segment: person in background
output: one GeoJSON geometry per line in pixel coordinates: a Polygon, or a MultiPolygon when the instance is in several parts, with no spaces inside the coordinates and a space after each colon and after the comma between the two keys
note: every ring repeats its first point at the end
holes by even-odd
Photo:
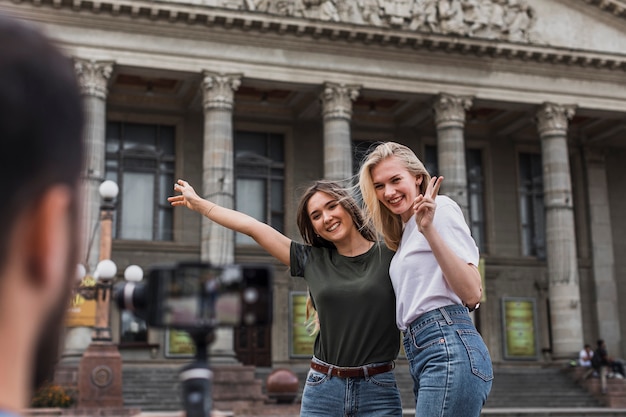
{"type": "Polygon", "coordinates": [[[390,266],[390,275],[396,295],[397,326],[404,332],[403,342],[414,384],[415,404],[415,415],[422,417],[478,417],[491,389],[493,377],[492,362],[487,348],[469,316],[469,311],[478,307],[482,289],[481,278],[478,271],[479,253],[459,206],[451,198],[437,195],[443,178],[431,177],[412,150],[398,143],[386,142],[378,145],[366,157],[360,169],[359,184],[368,215],[390,249],[396,251],[390,266]]]}
{"type": "Polygon", "coordinates": [[[592,350],[590,345],[589,344],[585,344],[583,349],[579,352],[579,358],[578,362],[579,366],[587,368],[591,368],[591,362],[593,355],[593,350],[592,350]]]}
{"type": "Polygon", "coordinates": [[[604,340],[600,338],[597,342],[597,346],[592,357],[592,368],[600,375],[601,383],[601,390],[602,394],[607,394],[607,379],[609,376],[621,379],[625,378],[624,369],[622,362],[609,357],[604,340]]]}
{"type": "Polygon", "coordinates": [[[592,360],[594,352],[589,344],[585,344],[583,348],[579,353],[578,365],[581,367],[586,368],[582,376],[582,380],[585,380],[591,376],[595,372],[592,366],[592,360]]]}
{"type": "Polygon", "coordinates": [[[82,130],[83,122],[82,102],[71,60],[64,56],[49,40],[33,27],[0,15],[0,174],[5,184],[0,214],[0,417],[17,416],[28,406],[36,387],[52,377],[63,329],[63,321],[68,305],[78,257],[79,183],[83,160],[82,130]]]}
{"type": "Polygon", "coordinates": [[[182,194],[167,198],[173,206],[184,206],[227,228],[250,236],[271,255],[290,268],[292,276],[303,277],[309,287],[310,296],[318,314],[319,327],[314,346],[314,353],[302,396],[300,416],[341,417],[348,416],[402,416],[401,400],[392,369],[399,350],[400,336],[395,324],[395,298],[389,275],[389,265],[393,252],[377,241],[376,234],[365,222],[356,201],[336,183],[319,181],[307,189],[301,198],[297,212],[297,222],[304,244],[297,243],[270,226],[243,213],[223,207],[199,197],[190,184],[182,179],[174,185],[174,190],[182,194]]]}

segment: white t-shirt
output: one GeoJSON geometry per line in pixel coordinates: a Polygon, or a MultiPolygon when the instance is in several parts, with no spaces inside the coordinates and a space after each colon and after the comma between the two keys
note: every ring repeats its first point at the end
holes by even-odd
{"type": "Polygon", "coordinates": [[[593,349],[588,352],[584,349],[582,349],[579,354],[579,365],[583,367],[590,367],[592,366],[591,362],[591,358],[592,358],[594,354],[593,349]],[[588,357],[588,360],[585,360],[586,357],[588,357]]]}
{"type": "MultiPolygon", "coordinates": [[[[398,327],[402,330],[406,330],[407,326],[422,314],[431,310],[453,304],[462,304],[461,300],[448,285],[425,237],[419,232],[413,215],[405,226],[399,247],[391,262],[390,269],[390,275],[396,296],[396,319],[398,327]]],[[[446,196],[436,196],[437,205],[434,218],[433,225],[447,245],[464,261],[477,266],[479,261],[479,251],[472,237],[459,206],[453,200],[446,196]]]]}

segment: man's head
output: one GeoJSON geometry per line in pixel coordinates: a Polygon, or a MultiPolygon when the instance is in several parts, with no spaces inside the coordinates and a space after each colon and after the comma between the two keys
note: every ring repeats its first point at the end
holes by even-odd
{"type": "MultiPolygon", "coordinates": [[[[40,382],[41,377],[48,377],[56,360],[58,340],[69,295],[69,288],[76,266],[79,180],[82,167],[83,150],[82,137],[83,114],[80,95],[71,60],[61,54],[46,38],[33,28],[0,15],[0,178],[4,184],[0,206],[0,338],[11,337],[6,343],[20,344],[15,361],[30,359],[23,370],[29,383],[40,382]]],[[[0,379],[10,377],[9,373],[0,372],[0,379]]]]}

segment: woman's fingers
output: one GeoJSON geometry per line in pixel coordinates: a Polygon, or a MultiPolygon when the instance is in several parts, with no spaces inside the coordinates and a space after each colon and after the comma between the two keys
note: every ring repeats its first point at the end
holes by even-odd
{"type": "Polygon", "coordinates": [[[438,177],[431,177],[425,193],[429,197],[434,199],[438,194],[441,184],[444,178],[444,177],[440,176],[438,177]]]}
{"type": "Polygon", "coordinates": [[[434,199],[438,194],[440,188],[444,177],[441,176],[437,177],[431,178],[431,183],[435,182],[434,183],[432,188],[430,196],[434,199]]]}

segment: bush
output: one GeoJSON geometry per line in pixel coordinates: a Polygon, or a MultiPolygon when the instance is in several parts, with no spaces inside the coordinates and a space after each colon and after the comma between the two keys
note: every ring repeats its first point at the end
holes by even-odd
{"type": "Polygon", "coordinates": [[[36,408],[66,408],[71,407],[74,403],[74,399],[72,393],[64,388],[58,385],[50,383],[47,383],[39,389],[36,392],[31,401],[31,407],[36,408]]]}

